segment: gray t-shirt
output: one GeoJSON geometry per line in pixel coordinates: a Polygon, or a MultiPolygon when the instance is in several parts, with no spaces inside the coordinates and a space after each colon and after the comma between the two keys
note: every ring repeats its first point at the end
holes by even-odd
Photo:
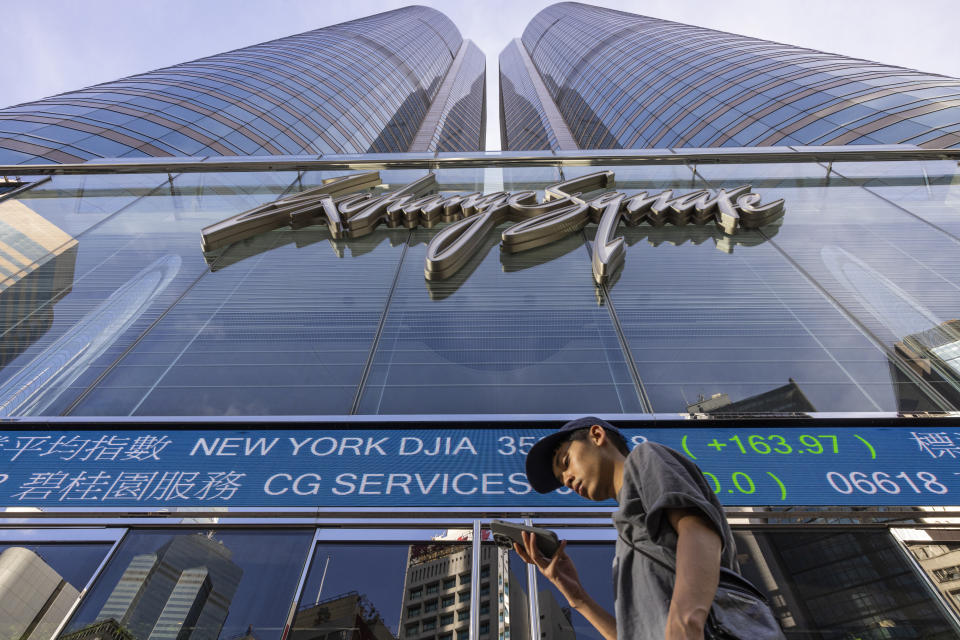
{"type": "Polygon", "coordinates": [[[738,571],[734,540],[720,504],[711,488],[696,465],[681,454],[663,445],[647,442],[634,448],[625,460],[623,484],[617,498],[620,509],[612,516],[619,534],[613,566],[616,622],[619,640],[663,640],[675,574],[646,557],[624,542],[622,537],[674,568],[677,536],[669,522],[667,511],[673,509],[695,509],[712,525],[722,540],[721,566],[738,571]]]}

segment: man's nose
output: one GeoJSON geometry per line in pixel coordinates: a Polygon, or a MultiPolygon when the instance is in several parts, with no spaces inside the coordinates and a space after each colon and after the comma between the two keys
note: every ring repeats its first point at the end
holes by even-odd
{"type": "Polygon", "coordinates": [[[563,475],[564,483],[565,487],[572,488],[574,478],[572,474],[565,472],[563,475]]]}

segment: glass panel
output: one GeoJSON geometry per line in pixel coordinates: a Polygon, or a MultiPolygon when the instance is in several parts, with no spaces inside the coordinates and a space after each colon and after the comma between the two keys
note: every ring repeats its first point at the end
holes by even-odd
{"type": "Polygon", "coordinates": [[[548,413],[575,412],[589,405],[594,411],[631,412],[640,410],[638,397],[607,309],[599,304],[582,235],[578,234],[544,247],[517,254],[500,253],[498,228],[487,238],[477,254],[453,277],[439,281],[424,281],[426,246],[435,232],[421,229],[412,232],[358,412],[376,414],[421,413],[548,413]]]}
{"type": "MultiPolygon", "coordinates": [[[[552,638],[558,640],[603,640],[602,636],[581,614],[569,607],[565,597],[545,578],[537,572],[538,599],[541,638],[552,638]]],[[[612,615],[614,611],[612,568],[615,550],[614,543],[592,543],[568,542],[566,551],[575,565],[581,582],[585,589],[597,603],[612,615]]],[[[515,553],[511,552],[511,556],[523,565],[515,553]]]]}
{"type": "MultiPolygon", "coordinates": [[[[415,544],[392,542],[362,544],[325,541],[318,543],[290,634],[291,640],[388,640],[450,634],[467,631],[469,624],[469,598],[458,601],[458,594],[468,595],[468,587],[458,585],[457,576],[466,577],[469,585],[472,545],[435,539],[415,544]]],[[[382,537],[388,539],[395,537],[391,531],[384,531],[382,537]]],[[[450,532],[443,532],[436,538],[450,538],[450,532]]]]}
{"type": "MultiPolygon", "coordinates": [[[[333,241],[323,225],[298,229],[282,228],[235,243],[213,258],[207,271],[99,384],[96,390],[74,411],[75,415],[222,415],[349,414],[408,232],[404,229],[378,229],[373,234],[353,240],[333,241]]],[[[385,171],[380,173],[383,181],[405,183],[421,176],[423,172],[385,171]]],[[[344,173],[315,172],[296,186],[308,188],[321,180],[344,173]]],[[[203,259],[196,246],[201,224],[190,233],[193,259],[203,259]]]]}
{"type": "MultiPolygon", "coordinates": [[[[0,327],[3,354],[0,358],[0,397],[5,398],[0,415],[59,415],[70,407],[133,344],[210,268],[198,246],[200,228],[280,194],[290,183],[292,175],[231,175],[189,174],[159,190],[143,189],[132,195],[94,177],[78,186],[78,193],[51,202],[85,211],[92,206],[97,223],[71,236],[62,229],[75,227],[82,214],[71,215],[36,194],[17,202],[4,202],[0,211],[0,241],[13,237],[21,240],[20,247],[40,266],[14,286],[1,291],[4,312],[0,327]],[[13,222],[30,214],[32,231],[24,234],[2,221],[6,212],[13,222]],[[34,207],[46,220],[22,207],[34,207]],[[64,227],[50,227],[53,220],[61,220],[64,227]]],[[[135,386],[137,378],[131,375],[124,386],[135,386]]]]}
{"type": "Polygon", "coordinates": [[[520,640],[530,640],[529,603],[526,566],[515,553],[508,549],[499,547],[491,542],[483,542],[481,548],[479,592],[479,614],[480,638],[520,640]]]}
{"type": "Polygon", "coordinates": [[[110,545],[101,543],[37,544],[0,544],[0,638],[7,639],[37,640],[50,637],[63,620],[110,549],[110,545]]]}
{"type": "Polygon", "coordinates": [[[259,531],[228,530],[220,531],[158,531],[140,530],[129,533],[60,638],[125,637],[140,640],[163,638],[235,638],[252,635],[261,640],[280,640],[312,537],[311,530],[259,531]]]}
{"type": "Polygon", "coordinates": [[[865,640],[896,638],[918,638],[933,640],[959,637],[956,631],[887,531],[830,530],[826,531],[739,531],[735,533],[741,566],[745,576],[766,592],[788,639],[823,640],[838,638],[861,638],[865,640]]]}
{"type": "Polygon", "coordinates": [[[834,163],[832,170],[861,184],[868,190],[894,203],[918,217],[944,230],[956,238],[960,238],[960,173],[956,162],[949,161],[834,163]]]}
{"type": "MultiPolygon", "coordinates": [[[[960,315],[960,250],[955,239],[849,180],[816,165],[791,165],[793,176],[783,174],[787,166],[770,167],[761,165],[700,166],[699,170],[711,187],[732,187],[749,182],[767,203],[777,198],[786,199],[786,212],[781,225],[760,230],[766,244],[743,249],[742,254],[752,258],[768,247],[796,266],[797,274],[822,295],[820,304],[836,308],[808,317],[805,311],[816,308],[799,300],[786,306],[812,328],[827,348],[853,348],[849,356],[830,350],[850,380],[835,388],[848,390],[851,383],[879,409],[905,411],[955,408],[960,402],[960,363],[952,352],[960,337],[955,321],[960,315]],[[860,347],[864,341],[852,333],[861,332],[884,353],[880,358],[860,347]],[[822,329],[816,328],[821,318],[837,318],[822,329]]],[[[845,398],[812,404],[819,410],[857,410],[852,390],[845,398]]],[[[776,294],[790,301],[795,289],[763,273],[776,294]]],[[[794,376],[798,385],[806,391],[802,380],[794,376]]]]}

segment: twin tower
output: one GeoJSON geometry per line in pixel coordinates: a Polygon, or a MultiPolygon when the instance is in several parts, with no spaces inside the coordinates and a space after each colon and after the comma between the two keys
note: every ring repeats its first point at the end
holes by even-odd
{"type": "MultiPolygon", "coordinates": [[[[486,149],[486,56],[441,12],[421,6],[410,6],[0,110],[0,164],[84,162],[91,159],[187,156],[257,156],[479,151],[486,149]]],[[[873,144],[905,143],[930,148],[960,147],[960,80],[578,3],[559,3],[542,10],[500,54],[498,107],[502,150],[553,150],[873,144]]]]}

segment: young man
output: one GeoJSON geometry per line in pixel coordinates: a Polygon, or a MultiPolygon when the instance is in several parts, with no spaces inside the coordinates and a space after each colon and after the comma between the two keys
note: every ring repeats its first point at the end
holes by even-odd
{"type": "Polygon", "coordinates": [[[539,553],[532,535],[524,534],[525,547],[514,546],[523,561],[534,564],[561,591],[571,607],[581,613],[607,640],[670,640],[703,639],[704,627],[718,585],[720,566],[737,571],[735,543],[719,502],[697,466],[682,455],[662,445],[646,442],[630,451],[621,432],[606,421],[591,416],[573,420],[535,444],[527,456],[526,469],[529,482],[537,492],[546,493],[565,486],[587,499],[599,501],[615,498],[620,506],[613,518],[618,534],[613,569],[616,617],[604,610],[583,588],[563,542],[558,552],[549,560],[539,553]],[[677,569],[675,573],[637,551],[637,547],[677,569]]]}

